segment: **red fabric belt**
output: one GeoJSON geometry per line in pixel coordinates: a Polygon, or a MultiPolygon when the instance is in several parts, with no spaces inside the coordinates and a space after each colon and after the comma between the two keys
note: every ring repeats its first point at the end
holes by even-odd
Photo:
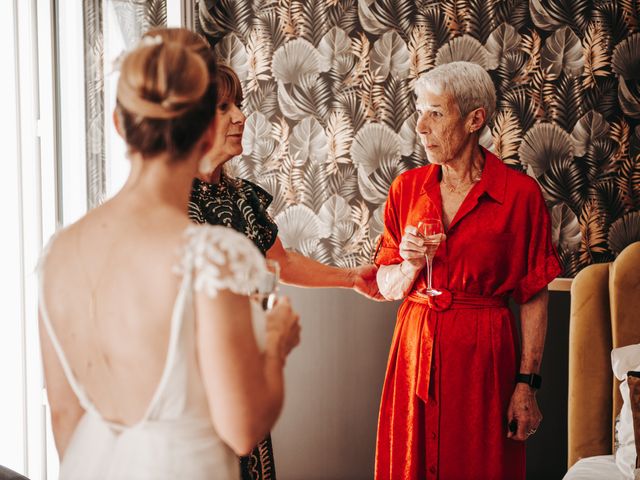
{"type": "MultiPolygon", "coordinates": [[[[508,306],[507,297],[501,296],[488,297],[460,292],[453,292],[440,288],[442,294],[437,296],[428,296],[415,290],[409,294],[408,300],[424,305],[436,312],[440,312],[452,309],[504,308],[508,306]]],[[[430,317],[425,315],[421,328],[415,382],[415,394],[427,403],[429,392],[429,387],[433,354],[434,336],[437,329],[436,324],[438,320],[437,316],[430,317]]]]}
{"type": "Polygon", "coordinates": [[[451,309],[466,309],[498,307],[506,307],[508,303],[507,297],[501,296],[488,297],[460,292],[452,292],[446,289],[440,288],[442,294],[437,296],[428,296],[414,289],[407,298],[411,301],[425,305],[434,310],[439,312],[451,309]]]}

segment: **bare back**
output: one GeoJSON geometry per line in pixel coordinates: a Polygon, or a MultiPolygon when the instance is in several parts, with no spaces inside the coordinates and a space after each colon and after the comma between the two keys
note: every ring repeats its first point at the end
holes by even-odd
{"type": "Polygon", "coordinates": [[[178,261],[184,230],[189,224],[188,220],[170,208],[153,208],[145,213],[115,200],[98,208],[57,236],[46,259],[43,272],[44,300],[51,323],[75,378],[82,386],[93,404],[105,419],[125,425],[132,425],[142,418],[159,383],[165,364],[170,333],[171,318],[181,278],[172,271],[178,261]]]}

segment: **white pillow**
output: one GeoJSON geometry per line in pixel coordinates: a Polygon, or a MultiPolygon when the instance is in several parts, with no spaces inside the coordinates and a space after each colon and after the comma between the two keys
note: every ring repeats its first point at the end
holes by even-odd
{"type": "Polygon", "coordinates": [[[637,371],[640,370],[640,344],[636,344],[629,346],[613,349],[611,353],[613,374],[621,381],[620,387],[623,403],[620,414],[620,424],[618,434],[619,447],[616,452],[615,457],[617,466],[623,475],[625,479],[634,480],[634,473],[636,462],[636,452],[633,422],[631,406],[629,400],[629,388],[627,382],[627,372],[633,370],[637,371]]]}

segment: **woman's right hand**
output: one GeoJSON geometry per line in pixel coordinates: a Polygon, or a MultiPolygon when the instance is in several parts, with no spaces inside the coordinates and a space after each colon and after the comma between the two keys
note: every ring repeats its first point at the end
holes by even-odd
{"type": "Polygon", "coordinates": [[[417,270],[422,269],[426,264],[426,249],[423,238],[419,234],[416,226],[408,225],[399,245],[399,253],[402,258],[417,270]]]}
{"type": "Polygon", "coordinates": [[[273,308],[266,314],[266,353],[275,356],[281,360],[283,365],[289,353],[300,343],[300,334],[301,328],[299,322],[299,316],[292,308],[288,297],[281,297],[277,301],[273,308]]]}

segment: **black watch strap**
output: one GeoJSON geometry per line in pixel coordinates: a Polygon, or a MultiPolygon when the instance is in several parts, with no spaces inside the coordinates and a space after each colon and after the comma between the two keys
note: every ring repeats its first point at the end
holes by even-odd
{"type": "Polygon", "coordinates": [[[534,373],[527,374],[525,373],[517,373],[516,376],[516,383],[524,383],[535,389],[540,389],[542,382],[542,377],[534,373]]]}

